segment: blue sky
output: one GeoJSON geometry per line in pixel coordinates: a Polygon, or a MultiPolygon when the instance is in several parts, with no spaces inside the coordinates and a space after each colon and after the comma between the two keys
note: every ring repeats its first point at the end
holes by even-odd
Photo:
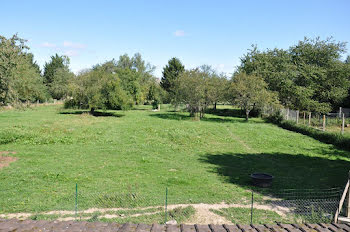
{"type": "Polygon", "coordinates": [[[250,48],[251,44],[257,44],[260,49],[279,47],[286,48],[307,36],[325,38],[331,36],[338,41],[350,42],[350,22],[349,18],[350,4],[349,0],[317,1],[308,0],[300,1],[269,0],[243,1],[204,1],[177,0],[141,1],[80,1],[76,0],[66,1],[44,1],[2,1],[0,11],[1,16],[0,25],[0,34],[8,37],[16,33],[22,38],[27,39],[32,52],[41,66],[55,53],[68,55],[71,60],[71,69],[75,72],[110,59],[116,58],[125,53],[132,55],[137,52],[141,53],[144,59],[157,67],[155,75],[160,77],[162,69],[171,57],[179,57],[187,68],[192,68],[204,64],[209,64],[221,72],[232,73],[239,62],[239,58],[250,48]]]}

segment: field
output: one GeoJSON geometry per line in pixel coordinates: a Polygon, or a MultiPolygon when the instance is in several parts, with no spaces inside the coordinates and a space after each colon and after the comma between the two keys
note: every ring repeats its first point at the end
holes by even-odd
{"type": "MultiPolygon", "coordinates": [[[[18,159],[9,165],[0,169],[0,214],[17,213],[39,214],[46,211],[61,210],[74,210],[76,183],[78,187],[78,210],[93,208],[115,208],[156,207],[164,205],[166,186],[168,190],[168,205],[204,203],[211,204],[224,202],[231,204],[249,204],[252,190],[256,192],[257,202],[269,193],[275,193],[283,189],[321,189],[344,186],[350,167],[350,153],[303,135],[282,129],[259,118],[254,118],[245,123],[244,118],[208,114],[201,122],[189,118],[187,113],[173,112],[169,106],[164,106],[160,112],[153,112],[150,106],[141,106],[129,111],[106,111],[94,116],[80,110],[65,110],[59,105],[35,107],[24,111],[18,110],[7,110],[0,113],[0,151],[3,157],[12,156],[18,159]],[[254,172],[266,172],[275,176],[272,188],[264,191],[251,186],[249,175],[254,172]]],[[[192,212],[194,208],[184,206],[180,210],[192,212]]],[[[222,215],[245,210],[221,211],[222,215]]],[[[179,208],[172,208],[175,213],[179,208]]]]}

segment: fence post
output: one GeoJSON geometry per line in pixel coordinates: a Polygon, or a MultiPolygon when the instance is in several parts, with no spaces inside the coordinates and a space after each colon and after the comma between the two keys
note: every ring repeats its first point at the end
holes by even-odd
{"type": "Polygon", "coordinates": [[[342,116],[342,120],[341,133],[343,134],[344,133],[345,125],[345,115],[343,112],[342,116]]]}
{"type": "Polygon", "coordinates": [[[309,112],[309,116],[308,125],[311,126],[311,112],[309,112]]]}
{"type": "Polygon", "coordinates": [[[253,207],[254,197],[254,193],[252,189],[251,202],[251,224],[253,224],[253,207]]]}
{"type": "Polygon", "coordinates": [[[166,186],[166,191],[165,206],[165,220],[164,224],[166,224],[167,220],[167,203],[168,193],[168,189],[166,186]]]}
{"type": "Polygon", "coordinates": [[[322,130],[325,131],[326,129],[326,117],[327,116],[323,115],[323,126],[322,130]]]}
{"type": "Polygon", "coordinates": [[[287,108],[286,119],[287,120],[289,120],[289,108],[287,108]]]}
{"type": "Polygon", "coordinates": [[[342,115],[342,107],[339,107],[339,119],[342,115]]]}
{"type": "MultiPolygon", "coordinates": [[[[348,197],[347,212],[347,217],[350,218],[350,187],[348,190],[348,197]]],[[[350,183],[350,172],[349,170],[348,180],[350,183]]]]}
{"type": "Polygon", "coordinates": [[[76,182],[76,186],[75,199],[75,220],[77,220],[77,215],[78,201],[78,186],[76,182]]]}
{"type": "Polygon", "coordinates": [[[299,119],[299,110],[297,110],[296,113],[296,122],[298,125],[299,119]]]}

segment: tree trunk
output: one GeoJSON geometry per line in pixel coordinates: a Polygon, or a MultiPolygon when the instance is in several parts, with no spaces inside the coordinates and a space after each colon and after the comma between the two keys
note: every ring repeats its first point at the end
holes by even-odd
{"type": "Polygon", "coordinates": [[[218,109],[217,108],[217,102],[215,102],[214,105],[214,110],[218,109]]]}
{"type": "Polygon", "coordinates": [[[246,110],[246,121],[248,121],[249,117],[250,110],[246,110]]]}
{"type": "Polygon", "coordinates": [[[95,111],[95,108],[93,106],[90,110],[90,114],[93,115],[94,115],[95,111]]]}

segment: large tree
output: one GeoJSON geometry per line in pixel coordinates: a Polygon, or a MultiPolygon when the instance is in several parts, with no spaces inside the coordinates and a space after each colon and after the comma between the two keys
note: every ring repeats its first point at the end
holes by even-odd
{"type": "Polygon", "coordinates": [[[206,93],[205,77],[204,73],[198,69],[194,69],[187,71],[187,70],[181,73],[178,78],[174,81],[173,86],[174,84],[173,91],[174,95],[173,104],[177,105],[182,104],[186,105],[186,107],[189,112],[191,117],[199,118],[203,117],[203,115],[207,102],[206,104],[205,91],[206,93]]]}
{"type": "Polygon", "coordinates": [[[62,68],[58,68],[55,72],[53,76],[53,81],[50,83],[49,87],[49,91],[53,99],[65,99],[68,95],[69,88],[68,87],[70,81],[74,79],[74,74],[67,68],[69,67],[66,67],[62,68]]]}
{"type": "Polygon", "coordinates": [[[24,102],[42,100],[46,97],[46,89],[40,75],[40,71],[33,58],[32,54],[27,52],[29,48],[25,44],[25,40],[20,38],[16,35],[15,35],[8,39],[0,35],[0,104],[14,104],[24,102]]]}
{"type": "Polygon", "coordinates": [[[55,56],[51,56],[51,60],[50,61],[45,63],[44,68],[44,75],[43,73],[45,84],[49,85],[54,81],[54,77],[56,70],[68,67],[69,63],[69,58],[66,56],[61,56],[57,54],[53,55],[55,56]]]}
{"type": "Polygon", "coordinates": [[[161,83],[162,88],[168,92],[172,92],[172,88],[174,87],[174,82],[185,69],[180,60],[179,59],[174,57],[169,60],[167,65],[163,68],[163,71],[161,80],[160,85],[161,83]]]}
{"type": "Polygon", "coordinates": [[[207,65],[203,65],[199,67],[199,69],[204,77],[205,91],[205,95],[206,109],[209,105],[213,104],[213,107],[215,111],[216,109],[217,103],[221,101],[225,101],[227,84],[228,80],[226,78],[224,74],[218,74],[216,70],[214,70],[211,66],[207,65]]]}
{"type": "Polygon", "coordinates": [[[236,105],[238,105],[245,111],[246,119],[247,120],[249,119],[249,115],[251,111],[255,108],[261,108],[265,105],[276,104],[278,103],[277,96],[272,92],[267,89],[267,83],[261,77],[253,75],[247,75],[244,71],[233,76],[229,90],[229,93],[231,97],[231,102],[236,105]]]}
{"type": "Polygon", "coordinates": [[[268,85],[268,88],[273,91],[277,91],[281,102],[284,106],[300,110],[307,110],[325,113],[342,104],[343,99],[347,96],[347,92],[349,87],[349,71],[345,67],[345,63],[340,60],[341,56],[345,51],[345,43],[340,42],[336,42],[331,39],[321,40],[320,38],[312,39],[305,38],[296,45],[291,47],[287,50],[277,49],[262,51],[258,50],[255,45],[247,54],[241,58],[241,64],[238,69],[249,74],[261,76],[268,85]]]}
{"type": "Polygon", "coordinates": [[[117,74],[120,79],[122,88],[132,97],[135,104],[142,104],[147,101],[147,98],[149,91],[150,86],[157,81],[153,74],[155,67],[143,60],[140,54],[136,53],[131,59],[127,54],[120,56],[118,60],[113,59],[102,64],[94,66],[93,70],[101,70],[106,72],[111,73],[117,74]]]}
{"type": "Polygon", "coordinates": [[[71,98],[66,100],[65,105],[67,107],[75,107],[85,109],[89,109],[93,115],[96,109],[116,109],[129,109],[132,105],[132,101],[128,94],[124,91],[121,85],[120,80],[116,74],[110,73],[104,71],[98,70],[88,70],[75,77],[70,84],[70,94],[71,98]]]}

